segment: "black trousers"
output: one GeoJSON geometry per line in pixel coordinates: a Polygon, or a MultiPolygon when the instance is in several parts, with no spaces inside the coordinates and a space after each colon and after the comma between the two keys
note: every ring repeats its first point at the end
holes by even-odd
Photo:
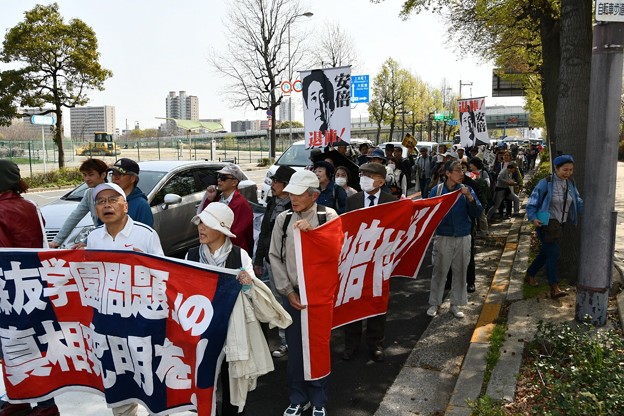
{"type": "MultiPolygon", "coordinates": [[[[383,345],[385,330],[386,318],[386,314],[383,314],[366,319],[367,326],[365,340],[368,347],[371,351],[378,349],[383,349],[383,345]]],[[[344,326],[345,336],[345,350],[356,351],[359,347],[363,330],[363,321],[361,320],[344,326]]]]}
{"type": "Polygon", "coordinates": [[[238,406],[235,406],[230,403],[230,397],[229,374],[229,367],[228,363],[224,357],[224,359],[221,367],[220,378],[222,386],[222,404],[220,416],[237,416],[245,414],[244,409],[240,414],[238,411],[238,406]]]}

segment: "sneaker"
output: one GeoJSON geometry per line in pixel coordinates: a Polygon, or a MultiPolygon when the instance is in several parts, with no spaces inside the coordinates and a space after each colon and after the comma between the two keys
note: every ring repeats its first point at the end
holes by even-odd
{"type": "Polygon", "coordinates": [[[6,402],[3,403],[0,409],[0,416],[26,416],[31,412],[31,408],[30,404],[13,404],[6,402]]]}
{"type": "Polygon", "coordinates": [[[452,305],[451,304],[450,311],[455,317],[460,319],[465,317],[463,316],[465,316],[463,312],[459,310],[458,306],[452,305]]]}
{"type": "Polygon", "coordinates": [[[315,406],[313,409],[312,416],[325,416],[327,415],[326,411],[324,407],[318,408],[315,406]]]}
{"type": "Polygon", "coordinates": [[[437,315],[439,307],[437,306],[432,306],[426,311],[427,315],[431,317],[435,317],[437,315]]]}
{"type": "Polygon", "coordinates": [[[277,349],[272,352],[271,355],[276,358],[280,358],[285,356],[288,352],[288,346],[286,345],[280,345],[277,349]]]}
{"type": "Polygon", "coordinates": [[[284,411],[283,416],[301,416],[303,411],[305,411],[309,409],[312,403],[308,402],[307,403],[294,405],[295,404],[290,404],[288,408],[284,411]]]}
{"type": "Polygon", "coordinates": [[[60,415],[58,407],[55,405],[51,406],[47,406],[47,407],[42,406],[38,406],[34,408],[32,412],[27,415],[30,416],[58,416],[60,415]]]}

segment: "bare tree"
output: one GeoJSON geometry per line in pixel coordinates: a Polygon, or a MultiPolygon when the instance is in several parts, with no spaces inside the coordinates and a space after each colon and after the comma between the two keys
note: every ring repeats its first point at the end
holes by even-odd
{"type": "MultiPolygon", "coordinates": [[[[287,79],[289,64],[296,68],[302,58],[302,48],[303,40],[293,28],[290,40],[288,35],[290,25],[301,13],[301,8],[298,0],[233,0],[229,5],[228,15],[225,24],[228,41],[227,52],[212,55],[210,59],[213,66],[231,82],[226,92],[234,108],[251,106],[255,110],[270,111],[273,117],[283,98],[279,86],[283,78],[287,79]],[[288,53],[289,47],[290,42],[290,57],[288,53]]],[[[270,141],[270,157],[275,159],[275,122],[271,124],[270,141]]]]}
{"type": "Polygon", "coordinates": [[[351,65],[353,67],[357,67],[358,63],[358,56],[352,37],[336,22],[326,22],[320,36],[319,40],[312,53],[312,61],[316,67],[338,67],[351,65]]]}

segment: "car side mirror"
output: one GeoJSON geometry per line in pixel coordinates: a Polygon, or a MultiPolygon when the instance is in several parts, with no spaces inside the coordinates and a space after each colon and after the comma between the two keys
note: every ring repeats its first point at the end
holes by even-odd
{"type": "Polygon", "coordinates": [[[171,205],[180,203],[182,201],[182,197],[176,194],[166,194],[164,198],[164,201],[162,205],[161,203],[161,208],[164,210],[168,209],[168,206],[171,205]]]}

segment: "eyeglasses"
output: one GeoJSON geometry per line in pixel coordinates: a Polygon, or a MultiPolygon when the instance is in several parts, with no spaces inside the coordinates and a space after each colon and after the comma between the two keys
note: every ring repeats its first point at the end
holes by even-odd
{"type": "Polygon", "coordinates": [[[96,199],[95,203],[97,204],[95,205],[115,204],[116,203],[120,200],[120,197],[118,196],[112,196],[110,197],[104,197],[96,199]]]}
{"type": "Polygon", "coordinates": [[[289,182],[281,181],[275,178],[271,178],[271,181],[274,183],[281,183],[286,185],[289,182]]]}
{"type": "Polygon", "coordinates": [[[223,174],[218,174],[217,177],[217,179],[223,181],[235,179],[234,177],[223,174]]]}
{"type": "Polygon", "coordinates": [[[126,175],[126,173],[122,173],[118,171],[112,171],[111,174],[112,177],[120,177],[126,175]]]}

